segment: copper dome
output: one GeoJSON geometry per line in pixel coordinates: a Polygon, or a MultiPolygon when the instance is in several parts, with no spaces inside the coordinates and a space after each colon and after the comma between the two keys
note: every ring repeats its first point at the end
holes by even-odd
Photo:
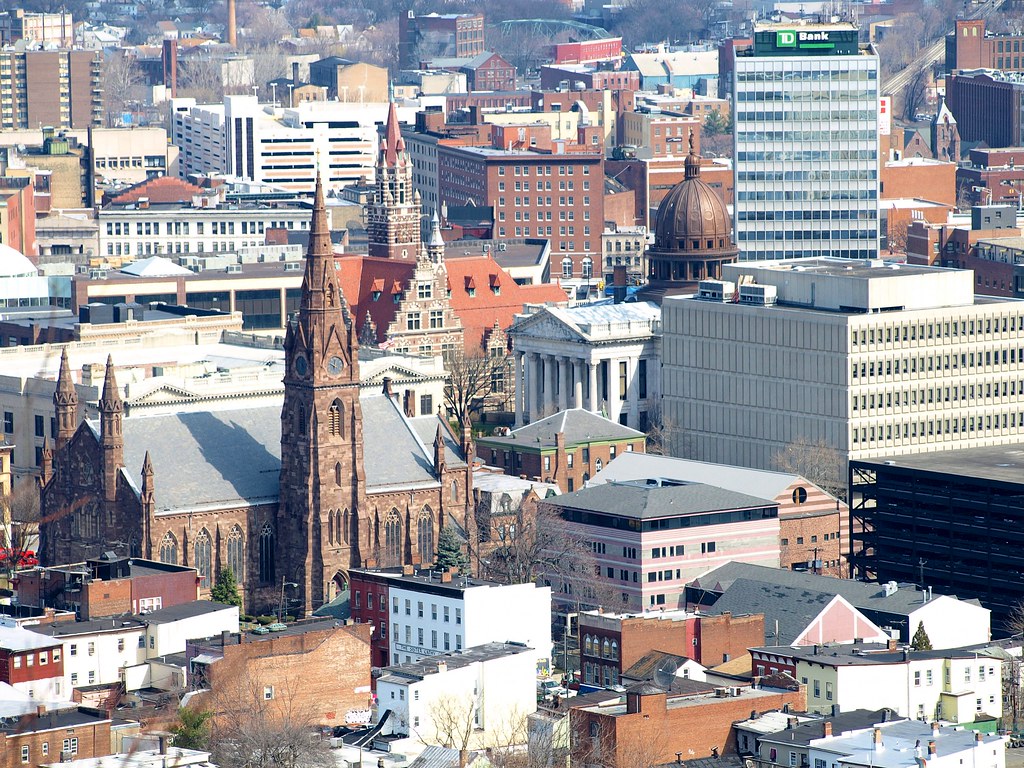
{"type": "Polygon", "coordinates": [[[700,160],[692,151],[686,160],[686,171],[684,180],[671,189],[658,207],[655,229],[655,248],[659,250],[686,252],[712,250],[731,246],[731,222],[721,198],[712,188],[700,179],[700,160]]]}

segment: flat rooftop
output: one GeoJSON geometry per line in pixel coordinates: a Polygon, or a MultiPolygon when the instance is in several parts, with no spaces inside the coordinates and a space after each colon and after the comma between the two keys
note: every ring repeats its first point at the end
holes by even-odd
{"type": "Polygon", "coordinates": [[[858,460],[858,464],[888,465],[898,468],[902,468],[1019,485],[1024,484],[1024,443],[1015,443],[1007,445],[990,446],[902,455],[889,457],[883,456],[868,460],[858,460]]]}
{"type": "MultiPolygon", "coordinates": [[[[735,705],[737,699],[751,704],[750,710],[759,710],[758,700],[776,696],[785,689],[740,687],[740,696],[722,698],[711,692],[694,695],[673,696],[669,694],[666,701],[666,709],[676,709],[696,707],[711,707],[721,704],[725,706],[735,705]]],[[[627,711],[625,696],[623,695],[616,704],[584,707],[589,711],[615,716],[625,715],[627,711]]],[[[664,693],[649,685],[645,685],[645,689],[641,693],[653,694],[664,693]]]]}
{"type": "Polygon", "coordinates": [[[415,662],[386,667],[378,681],[404,684],[421,680],[428,675],[438,673],[438,663],[446,663],[449,670],[466,667],[474,663],[480,663],[515,655],[532,650],[529,646],[520,643],[504,642],[492,642],[458,651],[425,657],[415,662]]]}

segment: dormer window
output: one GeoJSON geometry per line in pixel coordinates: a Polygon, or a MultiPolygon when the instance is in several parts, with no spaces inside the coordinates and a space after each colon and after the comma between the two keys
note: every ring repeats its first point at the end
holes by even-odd
{"type": "Polygon", "coordinates": [[[381,291],[372,291],[371,294],[371,300],[375,302],[379,300],[381,296],[381,291]]]}

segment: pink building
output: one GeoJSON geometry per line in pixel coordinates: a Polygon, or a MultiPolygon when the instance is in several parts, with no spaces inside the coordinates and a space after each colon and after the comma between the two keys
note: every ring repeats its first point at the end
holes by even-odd
{"type": "Polygon", "coordinates": [[[684,592],[686,584],[707,571],[734,560],[778,568],[780,564],[778,502],[705,484],[651,480],[630,482],[613,482],[548,499],[544,501],[590,541],[600,569],[596,579],[602,592],[619,591],[623,610],[670,609],[685,607],[684,592]]]}

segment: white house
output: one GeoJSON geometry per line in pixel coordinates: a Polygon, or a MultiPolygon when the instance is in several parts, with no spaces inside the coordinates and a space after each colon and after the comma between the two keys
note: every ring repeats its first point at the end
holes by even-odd
{"type": "Polygon", "coordinates": [[[941,720],[954,723],[972,723],[981,715],[998,718],[1002,715],[1002,678],[1001,655],[990,649],[954,649],[934,651],[893,650],[881,645],[854,644],[838,646],[771,647],[750,649],[755,668],[771,664],[773,670],[789,672],[807,686],[807,708],[809,712],[830,713],[835,706],[840,712],[887,707],[901,716],[922,720],[941,720]]]}
{"type": "Polygon", "coordinates": [[[62,644],[64,661],[63,674],[65,692],[81,686],[113,684],[122,681],[122,669],[141,663],[146,657],[145,639],[146,629],[144,622],[134,618],[113,618],[79,622],[63,622],[32,627],[35,632],[52,638],[62,644]]]}
{"type": "Polygon", "coordinates": [[[1007,737],[956,728],[939,727],[937,723],[904,720],[878,724],[872,728],[811,740],[808,750],[808,765],[818,768],[833,766],[837,768],[871,766],[875,768],[960,768],[965,765],[974,768],[1005,768],[1006,749],[1004,743],[1007,737]]]}
{"type": "Polygon", "coordinates": [[[187,640],[212,637],[224,632],[237,633],[239,629],[239,609],[235,606],[200,600],[151,612],[145,615],[147,659],[185,652],[187,640]]]}
{"type": "Polygon", "coordinates": [[[510,732],[525,731],[526,719],[536,708],[534,657],[531,649],[524,645],[513,643],[489,643],[461,651],[425,658],[413,663],[387,667],[377,682],[378,719],[388,718],[382,732],[411,738],[426,743],[477,749],[492,746],[508,738],[510,732]],[[458,733],[470,731],[469,744],[463,744],[458,733]]]}

